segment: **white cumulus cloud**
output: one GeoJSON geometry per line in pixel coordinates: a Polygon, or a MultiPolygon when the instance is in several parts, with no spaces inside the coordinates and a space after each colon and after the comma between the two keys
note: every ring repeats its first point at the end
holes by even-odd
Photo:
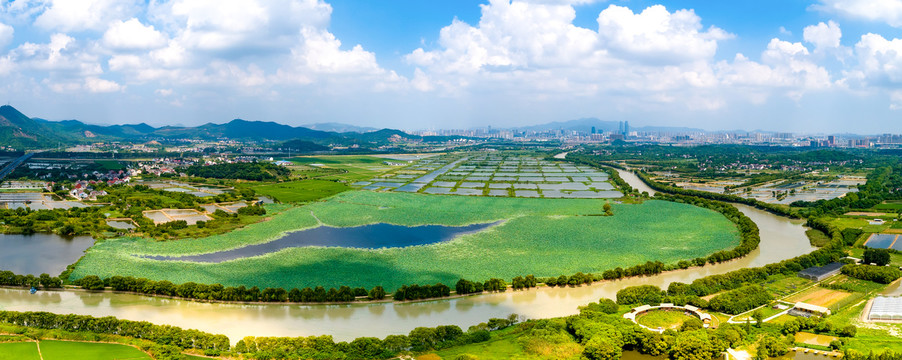
{"type": "Polygon", "coordinates": [[[85,89],[91,92],[96,93],[100,93],[120,91],[122,88],[119,84],[113,81],[103,79],[94,77],[90,77],[85,80],[85,89]]]}
{"type": "Polygon", "coordinates": [[[839,48],[842,35],[841,29],[838,24],[831,20],[827,23],[821,22],[816,25],[806,26],[803,31],[803,39],[807,42],[815,45],[815,51],[835,48],[839,48]]]}
{"type": "Polygon", "coordinates": [[[813,6],[813,8],[823,11],[842,15],[863,20],[883,22],[895,27],[902,27],[902,0],[820,0],[819,4],[813,6]]]}
{"type": "Polygon", "coordinates": [[[12,41],[14,32],[14,27],[1,23],[0,24],[0,49],[5,47],[12,41]]]}
{"type": "Polygon", "coordinates": [[[855,46],[855,50],[858,60],[858,67],[853,76],[855,76],[869,84],[881,87],[897,87],[902,84],[902,39],[887,39],[877,34],[869,33],[861,36],[860,40],[855,46]]]}
{"type": "Polygon", "coordinates": [[[675,63],[710,58],[716,53],[717,41],[732,38],[731,34],[713,26],[704,30],[700,18],[691,10],[680,10],[670,13],[663,5],[655,5],[645,9],[640,13],[634,13],[629,8],[612,5],[598,15],[599,35],[605,45],[626,56],[652,62],[675,63]]]}
{"type": "Polygon", "coordinates": [[[141,6],[141,2],[137,0],[50,0],[46,9],[35,19],[35,25],[45,29],[65,31],[101,30],[106,28],[108,24],[115,20],[129,17],[138,12],[141,6]]]}
{"type": "Polygon", "coordinates": [[[103,36],[103,41],[106,46],[116,49],[135,49],[139,50],[144,49],[153,49],[166,45],[167,41],[165,36],[151,25],[145,26],[137,18],[132,18],[126,21],[118,20],[112,23],[103,36]]]}

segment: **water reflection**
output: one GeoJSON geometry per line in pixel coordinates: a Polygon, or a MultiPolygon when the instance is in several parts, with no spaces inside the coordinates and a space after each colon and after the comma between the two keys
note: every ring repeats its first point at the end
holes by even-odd
{"type": "Polygon", "coordinates": [[[240,248],[204,254],[177,257],[159,256],[147,256],[147,258],[157,260],[217,263],[274,253],[288,248],[317,246],[368,249],[395,248],[434,244],[451,240],[461,235],[478,232],[503,222],[498,221],[493,223],[477,224],[462,226],[443,226],[439,225],[405,226],[382,223],[351,227],[340,227],[324,226],[292,232],[278,239],[264,243],[245,246],[240,248]]]}
{"type": "Polygon", "coordinates": [[[77,261],[94,242],[94,239],[89,236],[65,237],[54,234],[36,233],[38,234],[24,235],[19,234],[13,235],[0,234],[0,248],[4,249],[0,253],[0,270],[12,271],[17,274],[27,274],[38,275],[45,273],[55,276],[65,270],[67,266],[77,261]]]}

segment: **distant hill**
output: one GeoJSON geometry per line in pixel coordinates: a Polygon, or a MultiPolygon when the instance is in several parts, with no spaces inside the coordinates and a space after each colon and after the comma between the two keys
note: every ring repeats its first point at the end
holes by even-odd
{"type": "Polygon", "coordinates": [[[20,149],[50,146],[59,142],[69,140],[67,136],[64,136],[50,129],[41,122],[30,118],[20,112],[12,106],[5,105],[0,107],[0,144],[20,149]]]}
{"type": "Polygon", "coordinates": [[[217,124],[209,123],[196,127],[176,127],[168,126],[157,129],[150,134],[165,138],[173,138],[216,139],[230,139],[263,140],[282,141],[297,138],[324,140],[334,137],[335,133],[313,130],[302,127],[294,127],[273,122],[255,121],[249,121],[241,119],[236,119],[224,124],[217,124]]]}
{"type": "Polygon", "coordinates": [[[54,147],[59,143],[68,145],[101,141],[142,141],[181,139],[210,140],[251,140],[263,142],[278,142],[267,146],[272,148],[287,147],[299,152],[311,152],[328,150],[330,146],[349,146],[356,145],[360,148],[373,148],[408,141],[443,141],[443,137],[422,137],[391,129],[379,130],[348,125],[330,123],[331,127],[343,126],[356,131],[327,131],[286,125],[273,122],[236,119],[223,124],[208,123],[197,127],[173,126],[153,127],[144,123],[136,124],[104,126],[86,124],[77,120],[52,121],[36,118],[30,118],[9,105],[0,108],[0,143],[18,148],[39,148],[54,147]]]}
{"type": "Polygon", "coordinates": [[[370,132],[378,130],[378,129],[370,127],[363,127],[352,125],[340,123],[329,122],[327,123],[319,123],[303,125],[302,126],[310,129],[315,130],[330,132],[337,132],[341,133],[352,132],[363,133],[370,132]]]}
{"type": "Polygon", "coordinates": [[[272,147],[279,150],[294,153],[314,152],[321,151],[327,151],[331,149],[329,147],[314,143],[309,141],[301,140],[291,140],[272,147]]]}
{"type": "MultiPolygon", "coordinates": [[[[595,118],[581,118],[567,121],[559,121],[517,128],[519,130],[532,131],[566,130],[571,131],[590,132],[593,125],[597,130],[607,133],[619,131],[619,121],[612,121],[602,120],[595,118]]],[[[705,130],[695,128],[681,127],[651,126],[636,126],[636,124],[630,124],[630,131],[647,132],[674,132],[678,133],[693,132],[705,132],[705,130]]]]}
{"type": "Polygon", "coordinates": [[[42,119],[36,118],[33,119],[41,123],[46,127],[57,133],[65,133],[70,137],[75,139],[99,141],[99,140],[123,138],[142,137],[153,133],[155,128],[143,123],[135,125],[131,124],[106,126],[85,124],[77,120],[49,121],[42,119]]]}

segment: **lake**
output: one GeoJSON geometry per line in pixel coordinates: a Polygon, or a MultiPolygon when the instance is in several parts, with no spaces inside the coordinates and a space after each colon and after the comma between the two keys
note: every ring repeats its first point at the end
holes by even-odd
{"type": "Polygon", "coordinates": [[[354,227],[340,227],[322,226],[289,233],[283,237],[267,243],[251,245],[235,249],[212,253],[179,257],[153,256],[147,257],[156,260],[170,260],[215,263],[262,255],[279,251],[287,248],[312,246],[358,248],[366,249],[394,248],[433,244],[451,240],[460,235],[482,231],[490,227],[502,223],[499,221],[494,223],[476,224],[465,226],[451,226],[429,225],[412,227],[381,223],[354,227]]]}
{"type": "Polygon", "coordinates": [[[57,276],[69,265],[76,262],[94,242],[93,238],[89,236],[65,237],[54,234],[37,233],[30,235],[8,235],[0,234],[0,270],[8,270],[20,275],[48,273],[52,276],[57,276]]]}

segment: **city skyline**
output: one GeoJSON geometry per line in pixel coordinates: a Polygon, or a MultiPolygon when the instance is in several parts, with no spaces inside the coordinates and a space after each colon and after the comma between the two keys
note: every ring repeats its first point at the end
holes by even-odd
{"type": "Polygon", "coordinates": [[[496,127],[509,128],[591,117],[607,121],[628,121],[635,126],[685,126],[713,131],[737,129],[803,133],[901,133],[902,86],[902,39],[896,39],[902,20],[902,1],[871,2],[855,0],[779,1],[727,4],[680,1],[595,1],[591,0],[463,1],[431,4],[405,0],[380,5],[343,0],[213,2],[193,1],[88,1],[2,2],[0,21],[0,90],[8,102],[29,115],[54,120],[75,119],[94,124],[148,123],[155,126],[221,123],[237,118],[301,125],[328,122],[406,129],[496,127]]]}

